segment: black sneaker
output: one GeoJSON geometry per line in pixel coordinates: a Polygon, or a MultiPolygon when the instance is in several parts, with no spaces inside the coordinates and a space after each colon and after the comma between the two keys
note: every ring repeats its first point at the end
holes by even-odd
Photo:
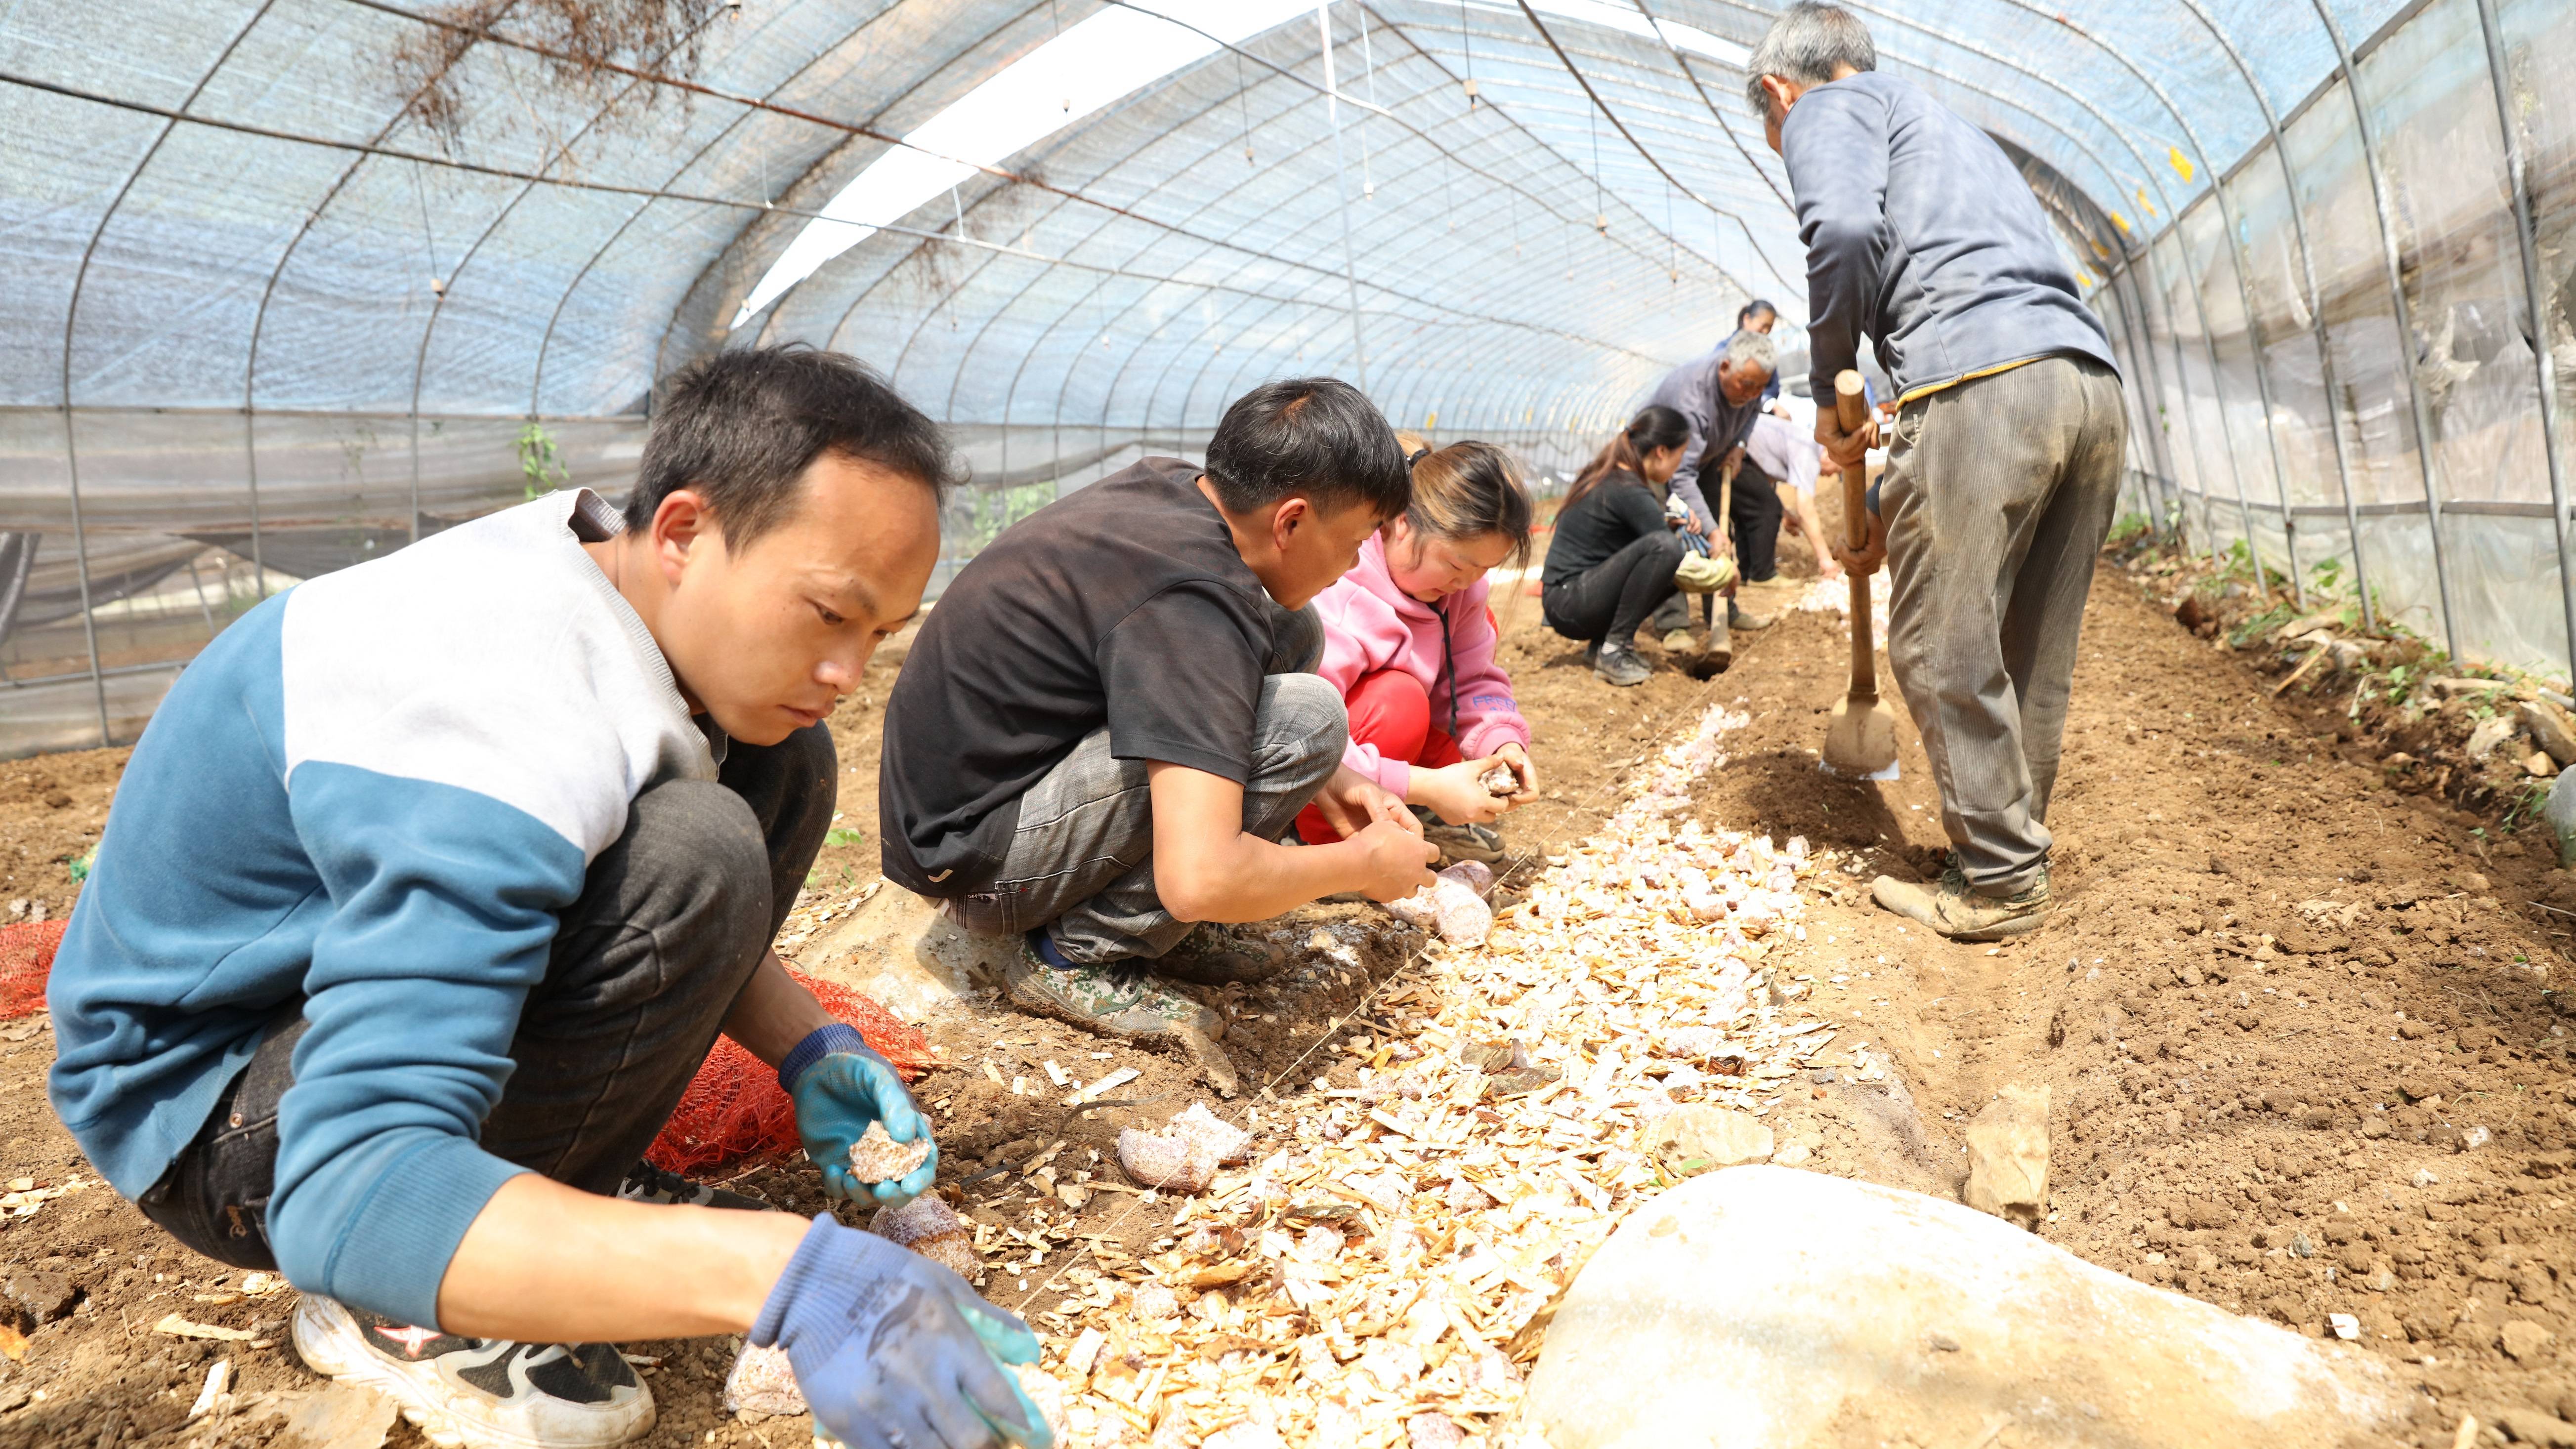
{"type": "Polygon", "coordinates": [[[292,1321],[292,1340],[301,1359],[318,1374],[388,1394],[426,1437],[444,1449],[603,1449],[641,1438],[657,1420],[652,1394],[614,1347],[604,1344],[558,1345],[469,1338],[407,1325],[309,1293],[300,1299],[292,1321]]]}
{"type": "Polygon", "coordinates": [[[1599,679],[1614,686],[1629,687],[1642,683],[1652,675],[1652,669],[1636,652],[1633,646],[1622,641],[1605,641],[1593,663],[1594,672],[1599,679]]]}
{"type": "Polygon", "coordinates": [[[772,1206],[764,1201],[697,1182],[639,1161],[629,1172],[614,1194],[619,1199],[661,1205],[694,1205],[739,1210],[770,1210],[772,1206]]]}

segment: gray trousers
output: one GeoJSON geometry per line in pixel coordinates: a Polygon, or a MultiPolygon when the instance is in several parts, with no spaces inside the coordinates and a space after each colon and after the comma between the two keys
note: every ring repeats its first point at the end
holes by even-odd
{"type": "Polygon", "coordinates": [[[2125,439],[2125,417],[2118,375],[2090,359],[2050,357],[1942,390],[1901,408],[1880,495],[1891,583],[1888,657],[1930,760],[1947,835],[1972,886],[1989,895],[2010,895],[2036,882],[2053,841],[2044,821],[2055,780],[2082,617],[2097,557],[2113,518],[2125,439]]]}
{"type": "MultiPolygon", "coordinates": [[[[1080,964],[1162,956],[1192,929],[1164,908],[1154,886],[1152,813],[1146,760],[1114,758],[1106,728],[1090,733],[1020,800],[1019,823],[992,888],[952,900],[946,907],[957,923],[976,933],[1014,934],[1045,926],[1062,953],[1080,964]]],[[[1321,620],[1311,606],[1278,619],[1278,647],[1267,664],[1255,716],[1251,777],[1244,783],[1243,830],[1266,840],[1278,840],[1338,766],[1348,736],[1347,712],[1338,689],[1309,671],[1321,655],[1321,620]]]]}

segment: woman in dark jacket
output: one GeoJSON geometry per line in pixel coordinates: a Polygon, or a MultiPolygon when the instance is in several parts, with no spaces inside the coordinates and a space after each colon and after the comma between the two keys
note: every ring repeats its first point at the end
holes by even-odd
{"type": "Polygon", "coordinates": [[[1597,676],[1611,685],[1635,686],[1652,672],[1634,648],[1634,631],[1677,590],[1675,575],[1688,550],[1665,513],[1661,492],[1681,463],[1689,437],[1687,421],[1674,409],[1649,405],[1579,473],[1558,515],[1542,573],[1544,621],[1561,635],[1590,643],[1587,655],[1597,676]]]}

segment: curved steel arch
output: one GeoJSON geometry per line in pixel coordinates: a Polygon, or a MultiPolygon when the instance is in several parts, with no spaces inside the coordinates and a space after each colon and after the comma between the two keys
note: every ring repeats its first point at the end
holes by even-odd
{"type": "MultiPolygon", "coordinates": [[[[2357,65],[2340,24],[2323,0],[2311,0],[2315,14],[2335,49],[2338,69],[2353,110],[2381,239],[2384,270],[2400,344],[2412,349],[2416,338],[2410,301],[2404,286],[2394,212],[2372,116],[2361,91],[2357,65]]],[[[2449,639],[2453,614],[2430,425],[2417,372],[2412,365],[2400,367],[2408,397],[2409,412],[2428,508],[2428,527],[2436,568],[2436,580],[2445,622],[2446,641],[2456,651],[2456,642],[2449,639]]],[[[2352,509],[2347,488],[2347,511],[2359,581],[2361,544],[2357,512],[2352,509]]],[[[2571,647],[2576,647],[2576,596],[2567,604],[2571,647]]],[[[2366,585],[2360,588],[2365,626],[2372,624],[2372,605],[2366,585]]],[[[2294,213],[2302,208],[2295,192],[2288,198],[2294,213]]],[[[2323,326],[2321,311],[2312,304],[2319,326],[2323,326]]],[[[2273,144],[2282,144],[2276,127],[2273,144]]]]}
{"type": "MultiPolygon", "coordinates": [[[[446,287],[436,290],[415,351],[410,398],[412,493],[406,526],[413,542],[418,540],[420,401],[425,381],[427,355],[445,311],[445,302],[460,289],[465,274],[486,244],[516,212],[520,204],[538,189],[555,166],[553,157],[496,210],[449,271],[446,287]]],[[[630,78],[612,100],[570,133],[569,140],[557,149],[556,156],[569,158],[572,145],[587,137],[613,113],[622,99],[645,81],[630,78]]],[[[700,32],[675,40],[674,49],[700,32]]]]}
{"type": "MultiPolygon", "coordinates": [[[[1381,297],[1389,297],[1423,307],[1434,312],[1448,312],[1454,314],[1462,314],[1474,320],[1493,325],[1503,325],[1545,332],[1555,330],[1542,323],[1527,322],[1517,318],[1477,317],[1455,303],[1445,303],[1425,298],[1415,298],[1386,286],[1383,282],[1371,282],[1370,289],[1381,297]]],[[[1326,272],[1323,268],[1300,263],[1289,262],[1285,259],[1273,259],[1285,266],[1300,271],[1314,272],[1318,281],[1328,276],[1334,276],[1339,274],[1326,272]]],[[[1201,204],[1200,211],[1205,210],[1231,198],[1232,193],[1256,178],[1246,178],[1222,196],[1210,199],[1201,204]]],[[[832,335],[837,338],[840,328],[846,326],[849,318],[855,311],[857,306],[873,288],[873,282],[869,289],[864,289],[859,297],[854,299],[849,311],[845,312],[843,321],[836,325],[832,335]]],[[[1201,240],[1203,256],[1207,250],[1212,250],[1218,244],[1205,241],[1190,233],[1182,232],[1177,234],[1192,240],[1201,240]]],[[[1145,248],[1158,243],[1157,239],[1142,243],[1137,250],[1140,254],[1145,248]]],[[[1105,218],[1101,228],[1095,228],[1092,234],[1096,238],[1108,224],[1105,218]]],[[[1211,103],[1211,110],[1222,106],[1222,100],[1211,103]]],[[[1470,296],[1469,302],[1481,302],[1481,296],[1470,296]]],[[[1104,283],[1095,284],[1094,295],[1102,287],[1104,283]]],[[[1596,345],[1606,345],[1599,341],[1586,339],[1596,345]]],[[[1435,141],[1431,143],[1435,149],[1443,149],[1435,141]]],[[[1199,286],[1201,284],[1185,283],[1181,285],[1199,286]]],[[[1084,243],[1076,242],[1076,248],[1084,243]]]]}
{"type": "MultiPolygon", "coordinates": [[[[1462,158],[1420,127],[1396,115],[1391,110],[1379,112],[1402,126],[1416,138],[1453,163],[1465,165],[1469,171],[1505,186],[1516,193],[1527,195],[1548,215],[1560,215],[1554,205],[1529,192],[1527,188],[1509,181],[1471,163],[1464,162],[1462,158]]],[[[1157,224],[1150,218],[1138,217],[1123,211],[1114,211],[1117,214],[1159,225],[1166,230],[1174,231],[1200,241],[1211,247],[1245,252],[1282,266],[1302,270],[1331,271],[1312,263],[1301,262],[1275,256],[1244,245],[1231,237],[1200,237],[1193,233],[1182,232],[1180,228],[1167,224],[1157,224]]],[[[1231,45],[1223,45],[1224,49],[1249,58],[1276,77],[1306,88],[1320,97],[1325,93],[1310,80],[1293,70],[1231,45]]],[[[1430,299],[1412,297],[1381,280],[1371,284],[1374,290],[1422,305],[1437,307],[1443,305],[1430,299]]],[[[1234,96],[1211,100],[1201,114],[1205,115],[1222,108],[1234,96]]],[[[1579,170],[1563,157],[1542,144],[1541,149],[1546,150],[1551,159],[1573,170],[1579,170]]],[[[1629,205],[1629,210],[1645,222],[1649,231],[1656,231],[1649,219],[1629,205]]],[[[1091,200],[1078,193],[1066,193],[1067,202],[1091,200]]],[[[1274,114],[1272,119],[1289,114],[1286,109],[1274,114]]],[[[837,324],[833,334],[837,336],[838,328],[837,324]]],[[[1623,197],[1622,206],[1628,206],[1623,197]]],[[[1672,238],[1675,244],[1679,244],[1677,238],[1672,238]]],[[[776,315],[773,310],[773,325],[776,315]]],[[[1430,61],[1426,53],[1423,58],[1430,61]]]]}
{"type": "MultiPolygon", "coordinates": [[[[2345,510],[2356,585],[2365,629],[2376,629],[2342,424],[2343,408],[2337,396],[2336,374],[2297,174],[2275,111],[2237,46],[2209,13],[2201,0],[2176,0],[2194,16],[2220,46],[2255,101],[2269,133],[2273,155],[2282,173],[2286,208],[2290,215],[2320,367],[2328,430],[2335,457],[2337,482],[2345,510]]],[[[2446,648],[2456,650],[2446,568],[2439,565],[2442,550],[2436,505],[2434,539],[2443,610],[2446,648]]],[[[2224,174],[2212,173],[2213,191],[2224,188],[2224,174]]],[[[2285,528],[2291,525],[2285,510],[2285,528]]]]}
{"type": "MultiPolygon", "coordinates": [[[[1091,292],[1068,303],[1063,312],[1040,336],[1041,345],[1068,319],[1079,315],[1095,299],[1108,283],[1104,280],[1095,284],[1091,292]]],[[[1022,368],[1015,375],[1013,383],[1006,396],[1004,420],[1006,426],[1012,406],[1009,400],[1016,397],[1021,375],[1025,373],[1026,358],[1024,356],[1022,368]]],[[[1549,328],[1542,324],[1521,323],[1516,319],[1509,319],[1513,325],[1538,331],[1543,335],[1553,334],[1566,337],[1569,341],[1576,340],[1557,329],[1549,328]]],[[[1212,199],[1203,205],[1215,205],[1231,198],[1233,193],[1256,178],[1248,177],[1239,181],[1221,197],[1212,199]]],[[[1057,413],[1060,420],[1064,385],[1070,382],[1070,371],[1059,381],[1057,413]]],[[[1104,408],[1114,402],[1117,385],[1114,381],[1104,395],[1104,408]]],[[[1279,305],[1307,306],[1313,304],[1305,299],[1278,299],[1279,305]]],[[[1147,402],[1147,423],[1149,427],[1153,406],[1152,398],[1160,393],[1159,381],[1147,402]]],[[[1078,355],[1087,355],[1089,344],[1092,338],[1086,338],[1078,350],[1078,355]]],[[[1436,141],[1432,141],[1433,148],[1444,155],[1454,155],[1436,141]]],[[[1601,341],[1592,339],[1580,339],[1589,345],[1596,346],[1606,345],[1601,341]]],[[[1378,291],[1382,295],[1401,295],[1386,293],[1379,285],[1372,283],[1372,291],[1378,291]]],[[[1139,353],[1131,352],[1126,364],[1122,363],[1122,373],[1127,364],[1132,362],[1139,353]]],[[[1453,304],[1437,309],[1455,312],[1461,310],[1453,304]]],[[[1108,330],[1105,326],[1092,334],[1095,338],[1108,330]]],[[[1186,349],[1176,349],[1175,358],[1186,354],[1186,349]]],[[[1222,106],[1222,100],[1211,104],[1211,110],[1222,106]]],[[[1469,167],[1478,174],[1485,174],[1481,168],[1469,167]]],[[[1471,299],[1481,303],[1481,295],[1471,299]]],[[[1100,229],[1096,228],[1092,235],[1097,236],[1100,229]]],[[[1317,284],[1321,283],[1323,278],[1319,276],[1316,280],[1317,284]]],[[[1283,111],[1274,115],[1283,115],[1287,112],[1283,111]]],[[[1016,297],[1013,303],[1008,305],[1016,306],[1016,297]]],[[[1106,424],[1106,415],[1104,414],[1104,429],[1106,424]]],[[[1501,321],[1506,319],[1491,319],[1495,321],[1501,321]]],[[[1561,162],[1563,158],[1553,158],[1561,162]]],[[[1034,277],[1029,285],[1034,285],[1034,277]]],[[[1169,366],[1167,362],[1166,375],[1169,366]]]]}
{"type": "MultiPolygon", "coordinates": [[[[81,504],[79,457],[72,379],[72,353],[80,305],[98,245],[136,183],[157,156],[183,116],[273,6],[276,0],[262,0],[197,78],[171,117],[167,117],[119,185],[84,245],[65,307],[60,364],[66,467],[83,631],[102,747],[113,743],[99,656],[90,585],[85,525],[81,504]]],[[[255,487],[252,495],[253,545],[255,556],[259,552],[255,487]]]]}
{"type": "MultiPolygon", "coordinates": [[[[566,306],[581,288],[592,269],[653,206],[658,198],[644,199],[592,253],[558,295],[539,342],[531,380],[528,416],[533,418],[541,414],[543,380],[551,342],[566,306]]],[[[772,102],[780,93],[845,48],[876,23],[894,12],[891,5],[864,18],[830,45],[822,47],[763,92],[763,103],[772,102]]],[[[666,187],[687,174],[722,143],[730,140],[752,117],[769,112],[765,106],[746,108],[740,116],[709,138],[670,171],[666,187]]],[[[749,230],[759,219],[750,219],[736,232],[737,238],[749,230]]],[[[828,149],[838,152],[840,144],[828,149]]]]}
{"type": "MultiPolygon", "coordinates": [[[[2062,13],[2045,11],[2028,0],[2001,0],[2005,4],[2063,28],[2107,55],[2158,100],[2159,104],[2172,116],[2203,170],[2211,177],[2210,193],[2221,214],[2245,314],[2250,354],[2285,521],[2285,542],[2290,558],[2294,598],[2304,607],[2304,584],[2299,574],[2294,528],[2289,527],[2288,469],[2278,433],[2260,327],[2251,284],[2251,272],[2237,228],[2234,209],[2224,183],[2224,172],[2214,166],[2194,126],[2162,86],[2114,47],[2062,13]]],[[[2177,210],[2173,226],[2179,228],[2183,214],[2177,210]]]]}

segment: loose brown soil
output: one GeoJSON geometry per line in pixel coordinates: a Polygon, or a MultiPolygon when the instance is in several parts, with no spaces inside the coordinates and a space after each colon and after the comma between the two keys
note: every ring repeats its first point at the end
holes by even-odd
{"type": "MultiPolygon", "coordinates": [[[[1848,648],[1836,615],[1798,612],[1740,644],[1734,669],[1704,683],[1670,666],[1633,691],[1601,687],[1523,598],[1508,599],[1505,654],[1535,727],[1545,795],[1507,823],[1524,870],[1610,813],[1625,769],[1721,700],[1753,715],[1701,788],[1701,817],[1836,846],[1866,861],[1806,915],[1808,939],[1771,964],[1897,1066],[1893,1092],[1815,1080],[1777,1123],[1816,1169],[1944,1194],[1957,1190],[1966,1120],[2008,1081],[2054,1090],[2053,1242],[2134,1276],[2319,1335],[2333,1312],[2360,1320],[2363,1351],[2399,1360],[2424,1391],[2409,1443],[2448,1445],[2462,1411],[2576,1410],[2576,1377],[2561,1349],[2575,1335],[2575,1086],[2560,996],[2567,924],[2535,903],[2569,885],[2547,849],[2436,797],[2401,793],[2367,742],[2337,740],[2328,701],[2275,702],[2264,674],[2172,622],[2169,602],[2107,565],[2095,588],[2054,811],[2061,914],[2046,930],[2001,948],[1942,943],[1870,906],[1867,873],[1927,874],[1941,844],[1936,797],[1909,727],[1899,781],[1860,785],[1823,775],[1815,758],[1848,648]],[[2516,1319],[2553,1334],[2514,1359],[2499,1345],[2516,1319]]],[[[1171,1205],[1135,1194],[1113,1164],[1116,1132],[1213,1097],[1186,1063],[1118,1048],[985,1003],[929,1023],[948,1063],[915,1089],[941,1127],[941,1179],[986,1239],[987,1294],[1044,1322],[1080,1253],[1014,1237],[1044,1223],[1115,1255],[1143,1253],[1170,1231],[1171,1205]],[[1130,1065],[1142,1075],[1089,1112],[1066,1109],[1047,1063],[1081,1082],[1130,1065]]],[[[192,1429],[182,1421],[216,1348],[154,1332],[165,1313],[256,1331],[267,1346],[223,1345],[249,1397],[310,1383],[279,1336],[284,1294],[225,1303],[239,1276],[171,1246],[113,1193],[95,1187],[0,1222],[5,1275],[62,1274],[82,1295],[64,1318],[34,1326],[23,1362],[0,1362],[0,1445],[268,1443],[279,1421],[243,1414],[192,1429]]],[[[1364,905],[1300,912],[1277,935],[1306,949],[1289,980],[1217,993],[1247,1097],[1221,1110],[1266,1131],[1318,1080],[1349,1084],[1374,997],[1401,973],[1416,940],[1364,905]]],[[[0,891],[64,910],[74,889],[60,861],[88,848],[121,753],[17,761],[0,770],[0,891]]],[[[807,1426],[723,1416],[717,1395],[734,1346],[715,1339],[639,1344],[663,1417],[649,1444],[802,1445],[807,1426]]],[[[842,839],[824,849],[805,909],[839,906],[875,880],[875,722],[900,644],[832,723],[843,752],[842,839]]],[[[42,1097],[50,1036],[0,1041],[0,1176],[95,1182],[42,1097]]],[[[731,1185],[798,1212],[822,1206],[802,1164],[744,1170],[731,1185]]]]}

